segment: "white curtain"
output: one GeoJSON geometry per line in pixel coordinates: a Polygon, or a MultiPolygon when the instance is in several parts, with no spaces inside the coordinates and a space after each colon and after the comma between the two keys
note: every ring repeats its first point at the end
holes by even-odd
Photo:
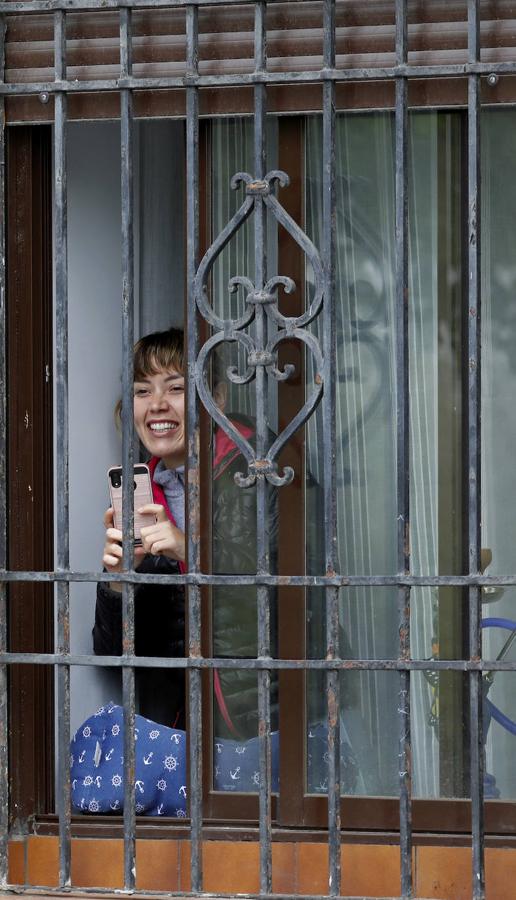
{"type": "MultiPolygon", "coordinates": [[[[394,166],[394,122],[391,113],[339,116],[337,127],[337,322],[339,350],[337,360],[337,438],[338,536],[340,572],[350,574],[388,574],[396,572],[396,438],[394,166]]],[[[410,432],[411,454],[411,545],[414,573],[438,573],[437,514],[438,497],[437,482],[438,313],[437,115],[423,114],[411,116],[410,221],[410,432]]],[[[397,792],[398,677],[393,673],[361,673],[357,709],[343,710],[343,720],[353,746],[355,730],[359,747],[364,747],[363,727],[370,746],[364,778],[367,793],[388,794],[397,792]]],[[[397,592],[391,589],[362,587],[341,591],[341,618],[354,657],[389,658],[398,656],[397,592]]],[[[412,721],[414,794],[429,797],[439,794],[439,765],[436,730],[430,723],[431,689],[425,678],[416,675],[412,684],[412,721]]],[[[318,247],[322,246],[322,132],[320,118],[307,120],[306,157],[306,228],[318,247]]],[[[431,588],[412,592],[411,655],[423,659],[431,656],[436,606],[431,588]]],[[[320,414],[308,423],[309,467],[321,479],[322,428],[320,414]]]]}
{"type": "MultiPolygon", "coordinates": [[[[516,417],[516,235],[515,220],[516,198],[516,112],[511,109],[485,110],[482,120],[482,425],[482,546],[492,554],[492,561],[487,574],[512,574],[516,567],[516,479],[515,475],[516,417]]],[[[502,799],[514,799],[516,795],[516,771],[513,763],[516,746],[516,736],[492,720],[487,733],[486,769],[496,780],[496,788],[502,799]]],[[[483,616],[516,620],[516,588],[483,591],[483,616]]],[[[515,674],[498,672],[487,695],[507,717],[516,722],[515,674]]],[[[497,657],[510,635],[509,631],[498,628],[484,631],[483,657],[490,659],[497,657]]],[[[516,643],[509,648],[505,658],[515,660],[516,643]]]]}

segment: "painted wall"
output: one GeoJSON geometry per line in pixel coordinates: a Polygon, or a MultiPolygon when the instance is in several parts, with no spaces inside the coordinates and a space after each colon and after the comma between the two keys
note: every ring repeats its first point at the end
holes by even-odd
{"type": "MultiPolygon", "coordinates": [[[[114,426],[113,409],[120,392],[121,364],[121,255],[120,130],[117,122],[69,124],[68,162],[69,310],[70,504],[70,553],[72,570],[93,571],[100,569],[104,537],[102,515],[108,504],[106,469],[121,460],[121,439],[114,426]]],[[[134,198],[135,202],[135,335],[183,321],[183,291],[170,292],[171,285],[182,285],[184,268],[183,235],[184,226],[181,182],[184,159],[182,123],[154,122],[138,124],[135,130],[134,198]]],[[[118,674],[85,667],[71,670],[71,708],[72,730],[105,701],[120,698],[118,674]]],[[[71,651],[78,653],[92,653],[91,631],[94,619],[95,584],[72,584],[71,589],[71,651]]]]}

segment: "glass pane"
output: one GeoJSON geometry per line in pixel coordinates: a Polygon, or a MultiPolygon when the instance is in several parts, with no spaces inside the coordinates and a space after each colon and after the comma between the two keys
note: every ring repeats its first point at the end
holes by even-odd
{"type": "MultiPolygon", "coordinates": [[[[341,116],[337,123],[337,448],[337,527],[340,572],[352,575],[388,575],[396,572],[396,354],[394,116],[388,112],[341,116]]],[[[410,114],[409,229],[409,338],[412,571],[421,575],[452,574],[463,570],[462,426],[462,340],[461,121],[456,113],[414,113],[410,114]]],[[[456,726],[455,705],[463,698],[458,678],[433,684],[419,675],[412,680],[414,791],[419,796],[463,795],[464,739],[456,726]],[[451,751],[445,763],[439,746],[451,751]],[[439,711],[435,699],[440,690],[443,698],[439,711]]],[[[398,699],[396,674],[379,672],[357,675],[357,691],[346,693],[342,709],[342,724],[357,758],[372,759],[365,777],[343,792],[397,793],[398,699]],[[382,736],[381,749],[364,754],[364,734],[375,748],[379,732],[382,736]]],[[[397,589],[362,587],[342,590],[340,599],[342,655],[351,658],[391,658],[399,656],[397,589]]],[[[411,649],[414,658],[463,656],[462,591],[423,588],[413,591],[411,649]]],[[[307,122],[306,155],[306,229],[318,247],[322,247],[322,132],[319,118],[307,122]]],[[[322,412],[307,425],[307,469],[322,484],[322,412]]],[[[311,654],[324,656],[324,597],[320,597],[308,619],[307,639],[311,654]]],[[[308,707],[311,726],[324,719],[324,691],[319,691],[320,703],[308,707]]],[[[313,518],[307,490],[307,522],[313,518]]],[[[320,552],[313,571],[322,571],[320,552]]],[[[308,385],[313,374],[308,360],[308,385]]],[[[310,565],[317,555],[309,551],[310,565]]],[[[320,335],[320,322],[313,329],[320,335]]]]}
{"type": "MultiPolygon", "coordinates": [[[[514,249],[516,236],[514,213],[516,198],[516,112],[512,109],[497,109],[483,112],[482,175],[483,185],[482,256],[482,541],[486,571],[493,575],[511,573],[514,569],[516,483],[514,477],[514,449],[516,437],[516,416],[514,402],[516,387],[516,306],[514,301],[516,286],[516,269],[514,249]]],[[[516,797],[513,765],[516,712],[513,674],[498,673],[484,681],[487,699],[486,720],[486,796],[510,799],[516,797]],[[492,702],[499,712],[490,708],[492,702]]],[[[514,587],[483,589],[484,638],[482,655],[487,659],[514,659],[515,649],[512,639],[516,630],[515,609],[516,591],[514,587]]]]}

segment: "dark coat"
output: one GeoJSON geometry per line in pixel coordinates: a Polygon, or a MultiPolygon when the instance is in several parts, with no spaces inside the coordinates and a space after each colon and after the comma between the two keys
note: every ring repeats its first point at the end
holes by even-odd
{"type": "MultiPolygon", "coordinates": [[[[212,495],[212,546],[213,572],[219,574],[256,574],[256,488],[239,488],[233,478],[237,471],[246,472],[246,465],[234,444],[223,432],[217,432],[212,495]]],[[[182,586],[138,585],[135,590],[135,655],[178,657],[185,654],[185,595],[182,586]]],[[[211,623],[214,657],[255,658],[257,650],[257,612],[256,587],[213,587],[211,602],[211,623]]],[[[255,672],[220,670],[217,680],[215,708],[215,736],[249,737],[257,735],[257,677],[255,672]],[[224,707],[227,711],[226,720],[220,712],[224,707]]],[[[184,724],[184,670],[160,670],[161,681],[167,676],[169,698],[162,712],[151,714],[158,702],[152,683],[158,670],[141,670],[136,673],[140,713],[168,724],[184,724]],[[142,695],[142,681],[149,681],[149,699],[142,695]]],[[[99,583],[97,591],[93,644],[95,654],[120,655],[122,651],[122,601],[120,592],[112,591],[107,583],[99,583]]],[[[147,555],[137,569],[138,573],[167,573],[179,572],[179,564],[166,558],[147,555]]],[[[270,489],[269,520],[271,547],[271,572],[276,571],[277,513],[277,490],[270,489]]],[[[239,416],[231,417],[248,440],[253,438],[252,423],[239,416]]],[[[271,614],[271,633],[273,654],[277,642],[276,605],[273,591],[271,614]]],[[[277,727],[277,679],[272,677],[272,727],[277,727]]],[[[160,487],[153,482],[155,501],[167,505],[160,487]]]]}

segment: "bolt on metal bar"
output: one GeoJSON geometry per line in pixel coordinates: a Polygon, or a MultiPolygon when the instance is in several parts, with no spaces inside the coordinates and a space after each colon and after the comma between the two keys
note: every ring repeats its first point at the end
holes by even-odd
{"type": "MultiPolygon", "coordinates": [[[[331,81],[325,81],[323,87],[323,260],[325,283],[323,314],[323,354],[324,358],[323,389],[323,428],[325,548],[326,573],[334,573],[337,568],[338,553],[337,547],[336,470],[336,382],[334,376],[336,370],[335,295],[336,239],[336,129],[335,84],[331,81]]],[[[341,888],[340,811],[341,795],[340,749],[340,674],[337,669],[330,669],[326,676],[328,744],[328,822],[329,890],[330,896],[339,896],[341,888]]],[[[339,636],[339,591],[337,587],[326,587],[326,659],[331,660],[340,657],[339,636]]],[[[323,10],[323,69],[333,69],[335,65],[336,44],[335,27],[335,0],[325,0],[323,10]]]]}
{"type": "MultiPolygon", "coordinates": [[[[258,672],[259,768],[260,888],[263,895],[272,892],[272,818],[271,795],[271,747],[270,670],[265,669],[258,672]]],[[[254,178],[262,182],[267,171],[267,89],[265,84],[257,83],[254,88],[254,178]]],[[[269,493],[272,489],[264,477],[258,477],[256,483],[257,545],[257,573],[270,573],[269,510],[269,493]]],[[[255,230],[255,258],[254,287],[257,292],[264,290],[267,279],[267,212],[263,197],[258,195],[255,200],[254,226],[255,230]]],[[[265,366],[256,366],[256,454],[258,459],[264,459],[267,453],[268,427],[268,394],[265,366]]],[[[263,585],[257,587],[258,626],[257,656],[269,659],[271,650],[270,633],[270,588],[263,585]]],[[[255,72],[258,76],[267,69],[267,37],[266,22],[267,4],[261,0],[255,3],[254,36],[254,54],[255,72]]],[[[255,340],[258,351],[265,351],[267,344],[268,317],[263,304],[256,304],[255,340]]]]}
{"type": "MultiPolygon", "coordinates": [[[[2,98],[0,102],[0,570],[5,570],[7,563],[7,471],[6,467],[7,433],[7,395],[6,346],[6,209],[5,182],[6,136],[5,123],[5,102],[2,98]]],[[[0,887],[5,888],[8,880],[9,781],[8,729],[9,725],[7,664],[0,664],[0,887]]],[[[3,580],[0,584],[0,652],[7,651],[7,585],[3,580]]],[[[0,83],[5,80],[5,18],[2,14],[0,18],[0,83]]]]}
{"type": "MultiPolygon", "coordinates": [[[[195,573],[200,572],[200,496],[199,473],[200,424],[195,377],[195,369],[199,345],[198,323],[194,289],[195,274],[199,258],[199,95],[197,86],[190,86],[186,89],[187,201],[187,327],[188,456],[187,467],[188,551],[188,571],[195,573]]],[[[189,711],[189,765],[190,775],[189,798],[191,854],[190,859],[192,891],[202,891],[203,881],[202,850],[202,738],[202,684],[200,667],[189,668],[188,685],[189,711]]],[[[189,584],[188,589],[188,615],[189,661],[196,661],[201,655],[201,594],[199,585],[189,584]]],[[[197,6],[189,5],[186,12],[187,75],[194,77],[198,72],[199,39],[197,6]]]]}
{"type": "MultiPolygon", "coordinates": [[[[56,361],[56,417],[57,447],[56,477],[58,486],[57,499],[57,569],[63,571],[69,570],[69,452],[68,381],[68,264],[67,241],[67,164],[66,160],[67,130],[67,98],[65,93],[58,93],[55,99],[54,147],[55,169],[54,199],[55,209],[56,361]]],[[[58,666],[57,677],[58,732],[57,805],[59,820],[59,881],[62,888],[70,887],[70,824],[71,818],[69,756],[70,724],[70,666],[66,662],[58,666]]],[[[70,607],[69,582],[59,582],[57,586],[57,651],[66,657],[70,650],[70,607]]],[[[64,12],[59,11],[54,15],[55,79],[58,83],[66,77],[66,20],[64,12]]]]}
{"type": "MultiPolygon", "coordinates": [[[[480,106],[480,77],[472,73],[468,79],[468,308],[467,349],[468,353],[467,450],[468,492],[468,573],[480,572],[481,470],[481,400],[480,385],[481,373],[480,324],[481,302],[481,221],[480,106]]],[[[484,772],[482,694],[482,672],[471,672],[469,677],[470,709],[470,778],[472,813],[473,879],[472,892],[473,900],[482,900],[485,896],[484,846],[484,807],[483,784],[484,772]]],[[[481,592],[476,586],[469,589],[469,652],[472,660],[482,659],[481,592]]],[[[468,0],[468,61],[475,64],[480,58],[480,13],[479,0],[468,0]]]]}
{"type": "MultiPolygon", "coordinates": [[[[131,571],[134,567],[134,512],[133,508],[134,486],[133,472],[134,456],[133,369],[134,319],[133,150],[133,101],[131,89],[120,90],[121,148],[121,227],[122,249],[122,434],[123,568],[131,571]]],[[[136,882],[135,809],[135,686],[134,667],[126,664],[123,668],[124,747],[124,885],[126,890],[133,890],[136,882]]],[[[122,597],[123,654],[134,655],[134,583],[123,583],[122,597]]],[[[132,12],[127,8],[120,8],[120,67],[122,79],[132,73],[132,12]]]]}
{"type": "MultiPolygon", "coordinates": [[[[397,441],[397,567],[399,572],[410,573],[410,446],[408,303],[408,123],[408,83],[406,77],[400,76],[395,82],[395,198],[396,288],[396,380],[397,441]]],[[[399,752],[401,893],[403,898],[412,898],[412,859],[411,771],[412,763],[410,716],[410,670],[400,670],[398,707],[399,721],[399,752]]],[[[398,590],[399,652],[401,660],[410,659],[410,586],[401,586],[398,590]]],[[[406,64],[408,56],[407,0],[396,0],[396,61],[398,65],[406,64]]]]}

